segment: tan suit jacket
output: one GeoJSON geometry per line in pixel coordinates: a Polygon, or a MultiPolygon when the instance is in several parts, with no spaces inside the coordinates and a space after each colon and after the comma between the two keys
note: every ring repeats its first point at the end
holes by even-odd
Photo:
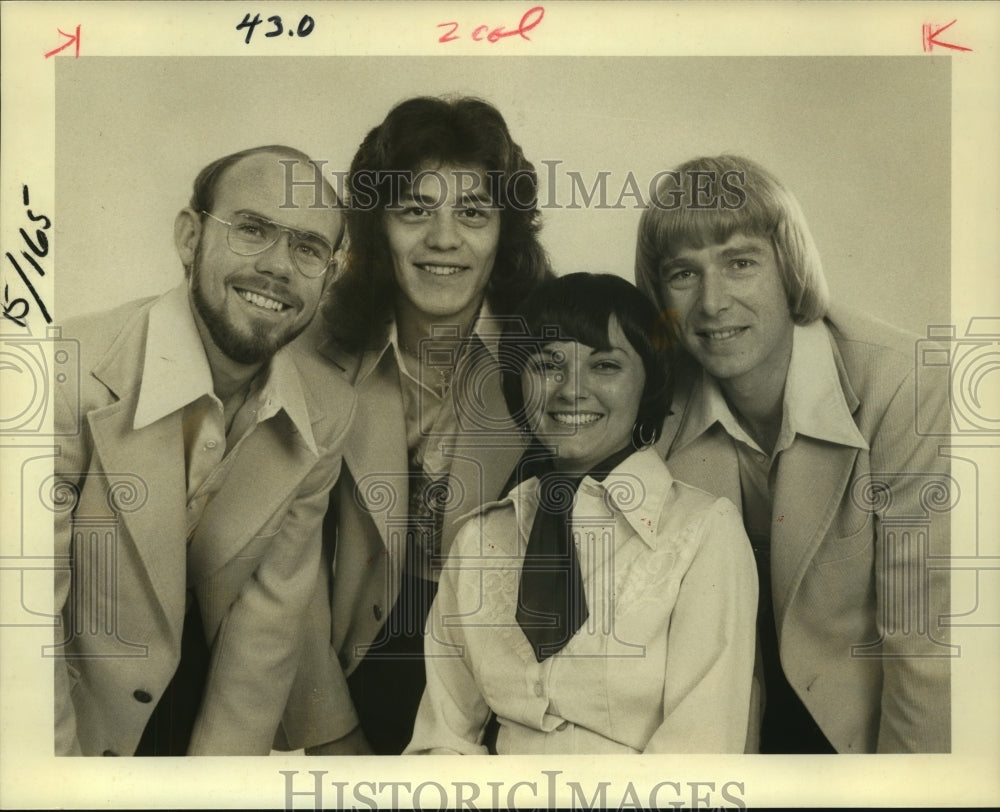
{"type": "MultiPolygon", "coordinates": [[[[843,753],[950,751],[950,646],[944,621],[949,609],[948,572],[929,566],[933,557],[947,557],[950,546],[949,490],[952,486],[947,457],[938,452],[939,437],[918,435],[915,426],[916,405],[941,434],[948,432],[948,392],[937,389],[918,390],[915,380],[916,338],[860,314],[837,312],[826,320],[845,402],[869,448],[863,451],[798,435],[778,459],[771,524],[771,579],[781,661],[789,681],[836,750],[843,753]]],[[[719,423],[695,437],[688,408],[702,378],[698,371],[678,393],[658,445],[675,477],[741,504],[738,460],[732,440],[719,423]]]]}
{"type": "Polygon", "coordinates": [[[64,337],[78,342],[84,376],[79,393],[57,385],[57,425],[70,426],[79,413],[81,432],[61,443],[55,465],[55,556],[67,566],[56,573],[55,602],[64,624],[55,649],[56,752],[60,754],[131,755],[150,715],[178,665],[188,587],[196,594],[211,657],[203,700],[190,745],[189,754],[268,754],[296,668],[302,617],[316,579],[323,511],[340,469],[340,449],[355,403],[350,387],[317,360],[289,347],[285,351],[308,386],[288,394],[306,414],[311,437],[304,437],[284,410],[246,435],[228,478],[206,508],[186,550],[186,471],[180,410],[138,430],[132,428],[143,364],[151,299],[65,324],[64,337]]]}
{"type": "MultiPolygon", "coordinates": [[[[322,351],[354,386],[358,401],[357,415],[344,445],[344,472],[331,496],[324,537],[325,564],[309,615],[309,640],[283,722],[285,738],[277,745],[293,749],[333,741],[350,732],[358,723],[346,681],[378,635],[398,595],[404,554],[409,498],[408,452],[404,411],[398,368],[390,350],[353,356],[324,345],[322,351]]],[[[500,388],[498,365],[485,346],[478,344],[464,359],[449,390],[458,418],[458,433],[432,438],[451,461],[452,492],[443,512],[442,553],[446,555],[465,515],[497,497],[514,470],[524,448],[523,436],[513,428],[500,388]]]]}

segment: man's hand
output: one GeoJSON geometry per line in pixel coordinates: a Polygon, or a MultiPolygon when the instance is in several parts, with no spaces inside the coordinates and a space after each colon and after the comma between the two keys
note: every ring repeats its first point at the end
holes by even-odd
{"type": "Polygon", "coordinates": [[[375,755],[359,725],[349,733],[339,739],[319,745],[305,748],[306,755],[375,755]]]}

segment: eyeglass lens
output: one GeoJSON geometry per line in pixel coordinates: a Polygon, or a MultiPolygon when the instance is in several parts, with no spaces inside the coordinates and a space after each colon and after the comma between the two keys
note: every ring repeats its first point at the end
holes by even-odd
{"type": "Polygon", "coordinates": [[[318,276],[324,272],[332,258],[332,249],[328,243],[317,236],[294,231],[269,221],[243,214],[236,214],[233,218],[228,230],[229,245],[235,252],[247,255],[251,255],[263,252],[275,244],[285,231],[291,236],[291,255],[299,271],[308,276],[318,276]]]}

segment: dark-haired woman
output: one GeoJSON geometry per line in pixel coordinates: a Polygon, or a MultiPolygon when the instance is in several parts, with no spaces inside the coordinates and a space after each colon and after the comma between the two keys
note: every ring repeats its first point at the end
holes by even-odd
{"type": "Polygon", "coordinates": [[[484,507],[460,532],[444,572],[424,637],[428,679],[408,753],[535,753],[744,752],[747,740],[754,658],[757,585],[752,552],[735,505],[674,480],[652,447],[670,403],[666,329],[652,305],[629,283],[614,276],[575,274],[549,282],[523,309],[524,330],[506,333],[500,347],[506,393],[513,416],[533,435],[538,453],[524,459],[539,475],[526,479],[504,499],[484,507]]]}

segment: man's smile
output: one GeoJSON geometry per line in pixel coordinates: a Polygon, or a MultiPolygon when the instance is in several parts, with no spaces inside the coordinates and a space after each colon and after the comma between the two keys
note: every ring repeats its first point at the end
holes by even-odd
{"type": "Polygon", "coordinates": [[[463,271],[467,270],[467,266],[449,264],[433,263],[414,263],[414,266],[420,270],[437,277],[445,277],[454,275],[463,271]]]}
{"type": "Polygon", "coordinates": [[[710,329],[700,329],[695,331],[695,334],[704,341],[720,342],[729,340],[744,334],[749,328],[745,326],[739,327],[730,327],[710,329]]]}
{"type": "Polygon", "coordinates": [[[233,288],[242,299],[257,308],[271,312],[280,313],[295,307],[291,302],[279,300],[273,292],[266,293],[249,289],[234,285],[233,288]]]}

